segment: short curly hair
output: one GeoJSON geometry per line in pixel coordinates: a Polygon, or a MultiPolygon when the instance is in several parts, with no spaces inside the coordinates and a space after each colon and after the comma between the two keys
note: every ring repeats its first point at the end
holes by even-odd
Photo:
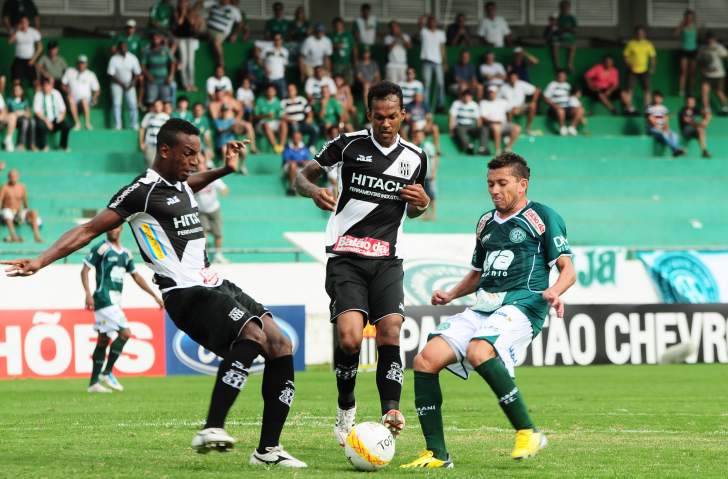
{"type": "Polygon", "coordinates": [[[525,159],[521,156],[512,152],[504,152],[491,160],[487,165],[489,170],[493,170],[508,167],[510,167],[514,176],[521,178],[530,179],[530,169],[525,159]]]}

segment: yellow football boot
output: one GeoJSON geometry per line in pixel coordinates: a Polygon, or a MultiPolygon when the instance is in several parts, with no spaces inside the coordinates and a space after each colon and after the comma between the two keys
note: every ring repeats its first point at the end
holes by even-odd
{"type": "Polygon", "coordinates": [[[531,429],[524,429],[516,431],[515,445],[510,457],[517,460],[533,457],[537,454],[539,450],[544,448],[547,444],[546,436],[541,432],[531,429]]]}
{"type": "Polygon", "coordinates": [[[434,453],[429,450],[424,450],[417,459],[409,463],[401,465],[400,468],[439,468],[452,469],[454,465],[449,454],[447,460],[441,460],[434,457],[434,453]]]}

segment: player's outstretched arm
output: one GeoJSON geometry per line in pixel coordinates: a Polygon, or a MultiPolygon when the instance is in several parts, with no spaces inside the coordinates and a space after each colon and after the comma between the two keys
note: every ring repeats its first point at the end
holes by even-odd
{"type": "Polygon", "coordinates": [[[193,192],[198,192],[217,179],[234,172],[238,170],[238,165],[246,157],[247,146],[251,140],[246,140],[240,141],[234,140],[227,143],[224,148],[225,152],[224,157],[224,165],[219,168],[209,170],[188,176],[187,182],[193,192]]]}
{"type": "Polygon", "coordinates": [[[123,223],[123,218],[117,213],[109,209],[104,209],[91,220],[64,233],[57,241],[35,258],[30,258],[5,261],[0,261],[0,264],[10,265],[6,270],[6,276],[30,276],[42,268],[82,248],[98,235],[114,228],[123,223]]]}
{"type": "Polygon", "coordinates": [[[430,301],[434,305],[445,305],[458,298],[475,292],[479,283],[482,271],[478,270],[472,270],[464,276],[462,280],[449,291],[435,290],[430,301]]]}
{"type": "Polygon", "coordinates": [[[323,170],[317,162],[313,161],[308,163],[305,167],[298,172],[295,183],[295,189],[300,195],[311,198],[318,207],[325,211],[334,211],[336,206],[336,201],[332,193],[326,188],[319,187],[315,182],[322,174],[323,170]]]}
{"type": "Polygon", "coordinates": [[[161,308],[165,307],[163,301],[138,272],[131,273],[133,279],[139,287],[152,297],[159,306],[161,308]]]}
{"type": "Polygon", "coordinates": [[[564,304],[561,300],[560,296],[570,288],[576,281],[576,273],[570,256],[560,256],[555,263],[559,271],[559,275],[556,282],[542,293],[543,298],[548,301],[550,306],[555,308],[558,317],[563,317],[564,311],[564,304]]]}

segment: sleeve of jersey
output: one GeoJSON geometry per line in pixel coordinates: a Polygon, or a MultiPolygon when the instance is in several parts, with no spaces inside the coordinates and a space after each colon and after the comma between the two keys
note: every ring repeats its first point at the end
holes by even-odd
{"type": "Polygon", "coordinates": [[[135,264],[131,255],[132,254],[129,254],[127,263],[126,264],[126,269],[127,273],[132,274],[136,272],[136,269],[135,264]]]}
{"type": "Polygon", "coordinates": [[[423,150],[420,156],[420,170],[416,182],[421,185],[424,185],[425,180],[427,176],[427,166],[428,162],[427,153],[423,150]]]}
{"type": "Polygon", "coordinates": [[[480,239],[480,235],[482,231],[481,223],[483,222],[483,217],[481,217],[476,228],[475,245],[471,261],[471,268],[476,271],[482,271],[484,262],[486,257],[486,250],[483,244],[480,239]]]}
{"type": "Polygon", "coordinates": [[[321,167],[330,167],[335,165],[343,160],[343,150],[347,142],[347,138],[341,135],[336,138],[327,142],[314,158],[314,159],[321,167]]]}
{"type": "Polygon", "coordinates": [[[145,207],[146,195],[142,183],[135,181],[135,182],[123,188],[112,197],[107,207],[119,214],[122,218],[126,219],[132,215],[143,211],[145,207]]]}
{"type": "Polygon", "coordinates": [[[83,261],[88,267],[95,268],[98,264],[99,260],[98,249],[98,244],[92,248],[86,256],[83,261]]]}
{"type": "Polygon", "coordinates": [[[561,256],[573,256],[567,237],[567,232],[565,223],[562,217],[554,211],[548,211],[546,215],[546,231],[544,236],[546,260],[551,268],[561,256]]]}

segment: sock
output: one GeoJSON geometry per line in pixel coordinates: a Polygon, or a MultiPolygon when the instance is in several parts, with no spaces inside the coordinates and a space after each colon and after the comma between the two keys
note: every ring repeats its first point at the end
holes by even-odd
{"type": "Polygon", "coordinates": [[[382,414],[383,415],[392,409],[399,409],[399,404],[401,395],[403,379],[403,372],[400,354],[400,347],[392,345],[383,345],[378,347],[378,355],[376,377],[377,388],[379,392],[382,414]]]}
{"type": "Polygon", "coordinates": [[[441,410],[442,398],[438,374],[415,371],[414,376],[415,404],[418,417],[426,443],[426,448],[433,452],[435,458],[442,460],[447,460],[447,452],[445,444],[443,423],[441,410]]]}
{"type": "Polygon", "coordinates": [[[355,406],[355,398],[354,391],[359,362],[359,353],[353,354],[348,354],[337,345],[334,352],[334,364],[337,381],[338,397],[338,404],[341,409],[349,409],[355,406]]]}
{"type": "Polygon", "coordinates": [[[226,417],[238,394],[245,384],[248,376],[248,369],[254,360],[262,351],[261,345],[254,341],[245,339],[236,343],[233,347],[225,356],[219,367],[215,385],[213,390],[205,428],[223,428],[226,417]]]}
{"type": "Polygon", "coordinates": [[[103,374],[110,374],[112,370],[115,363],[119,357],[127,341],[127,338],[123,338],[120,334],[111,344],[109,353],[105,368],[104,369],[103,374]]]}
{"type": "Polygon", "coordinates": [[[96,346],[92,354],[92,359],[93,363],[91,376],[89,385],[93,385],[99,381],[99,375],[103,367],[106,354],[106,348],[109,342],[97,342],[96,346]]]}
{"type": "Polygon", "coordinates": [[[262,384],[262,393],[264,404],[261,434],[257,452],[263,454],[267,453],[266,448],[279,445],[280,435],[295,395],[294,377],[293,356],[289,355],[266,361],[262,384]]]}
{"type": "Polygon", "coordinates": [[[532,429],[534,426],[520,392],[508,372],[500,358],[496,357],[486,361],[475,368],[476,372],[482,376],[496,395],[503,411],[508,418],[512,425],[516,430],[525,429],[532,429]]]}

